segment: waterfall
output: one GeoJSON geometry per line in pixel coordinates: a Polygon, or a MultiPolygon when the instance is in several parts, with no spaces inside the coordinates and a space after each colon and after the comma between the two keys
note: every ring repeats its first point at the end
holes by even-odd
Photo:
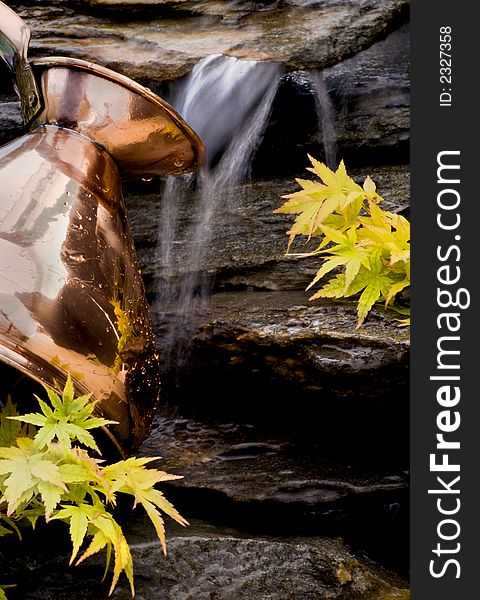
{"type": "Polygon", "coordinates": [[[214,186],[234,185],[249,178],[251,163],[262,137],[279,84],[279,77],[274,77],[266,88],[264,94],[255,111],[233,138],[213,174],[214,186]]]}
{"type": "Polygon", "coordinates": [[[175,91],[170,101],[181,115],[203,139],[207,149],[208,165],[197,177],[168,178],[164,187],[157,252],[163,275],[156,308],[166,326],[163,338],[165,347],[164,366],[167,371],[182,365],[188,356],[189,342],[196,317],[204,310],[211,288],[211,279],[208,273],[208,262],[212,240],[219,223],[233,217],[227,212],[232,199],[231,188],[249,178],[253,156],[262,139],[280,79],[281,69],[278,65],[253,61],[243,61],[221,55],[211,55],[198,63],[175,91]],[[185,226],[181,210],[188,211],[190,218],[185,226]]]}
{"type": "Polygon", "coordinates": [[[332,169],[336,168],[337,164],[337,139],[336,116],[335,109],[326,85],[323,73],[318,71],[311,71],[310,76],[314,92],[315,104],[318,117],[319,127],[319,137],[324,150],[325,162],[332,169]]]}
{"type": "Polygon", "coordinates": [[[280,68],[275,64],[252,61],[241,61],[235,58],[217,54],[209,56],[198,63],[182,83],[172,99],[172,103],[179,113],[200,136],[204,142],[211,162],[230,144],[236,132],[244,127],[246,118],[257,105],[268,89],[273,79],[276,79],[280,68]]]}

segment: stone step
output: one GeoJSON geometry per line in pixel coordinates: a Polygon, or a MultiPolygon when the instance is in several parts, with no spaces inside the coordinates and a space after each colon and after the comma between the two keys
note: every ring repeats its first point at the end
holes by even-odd
{"type": "Polygon", "coordinates": [[[408,458],[381,455],[365,456],[354,447],[338,453],[332,448],[325,450],[320,440],[302,438],[291,433],[274,434],[254,425],[176,418],[165,413],[156,417],[151,433],[140,452],[148,456],[162,456],[159,467],[184,478],[164,486],[168,496],[186,517],[202,519],[223,528],[236,527],[250,533],[278,535],[319,535],[340,536],[389,567],[405,572],[408,550],[408,458]]]}
{"type": "Polygon", "coordinates": [[[409,448],[405,433],[408,429],[409,330],[398,325],[399,314],[375,307],[361,329],[356,329],[356,306],[354,302],[308,301],[305,292],[244,292],[214,293],[207,308],[191,306],[190,322],[185,323],[185,315],[178,315],[178,305],[173,304],[169,312],[153,312],[159,349],[164,370],[164,401],[180,406],[184,416],[192,415],[224,418],[236,422],[258,423],[279,429],[297,431],[330,445],[356,447],[400,454],[409,448]]]}
{"type": "MultiPolygon", "coordinates": [[[[141,600],[205,600],[213,598],[220,600],[310,600],[409,600],[408,581],[358,555],[339,539],[316,537],[273,538],[268,536],[252,536],[233,530],[223,530],[197,521],[182,531],[175,527],[168,527],[168,555],[164,556],[158,542],[154,540],[151,528],[141,519],[134,517],[126,527],[128,537],[131,542],[136,576],[136,599],[141,600]]],[[[3,577],[17,583],[16,595],[24,600],[107,600],[110,574],[103,584],[103,557],[94,557],[77,567],[68,567],[68,554],[64,548],[62,554],[44,551],[34,545],[25,553],[16,552],[2,568],[3,577]]],[[[116,590],[111,597],[116,600],[128,600],[132,596],[123,575],[116,590]]]]}

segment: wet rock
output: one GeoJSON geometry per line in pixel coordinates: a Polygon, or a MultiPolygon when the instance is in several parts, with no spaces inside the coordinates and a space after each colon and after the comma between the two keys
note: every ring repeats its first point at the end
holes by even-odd
{"type": "Polygon", "coordinates": [[[337,112],[338,144],[345,159],[356,160],[361,156],[361,161],[385,161],[388,156],[398,156],[408,160],[409,150],[408,146],[410,129],[410,89],[409,72],[410,50],[410,32],[408,26],[404,26],[383,41],[326,71],[324,75],[327,87],[333,97],[337,112]]]}
{"type": "Polygon", "coordinates": [[[372,0],[367,3],[353,3],[347,0],[324,0],[320,2],[227,2],[100,1],[76,3],[58,0],[42,0],[33,7],[18,1],[11,2],[33,31],[31,55],[65,55],[86,59],[115,69],[133,78],[149,84],[177,78],[188,73],[199,60],[212,53],[221,53],[246,59],[278,62],[290,69],[319,68],[330,66],[367,47],[405,19],[409,4],[408,0],[372,0]]]}
{"type": "Polygon", "coordinates": [[[381,456],[360,456],[361,452],[350,452],[348,457],[336,446],[327,448],[317,439],[285,432],[281,435],[247,423],[230,423],[213,419],[201,420],[174,417],[163,411],[155,420],[151,434],[140,450],[145,455],[162,456],[161,467],[184,478],[164,486],[167,495],[187,518],[200,518],[223,528],[239,527],[245,532],[287,536],[301,534],[339,536],[388,567],[406,574],[408,567],[404,559],[408,554],[408,466],[405,460],[389,455],[388,465],[381,456]]]}
{"type": "MultiPolygon", "coordinates": [[[[277,363],[272,353],[268,358],[270,369],[286,380],[294,381],[300,385],[307,384],[312,391],[321,391],[324,387],[323,377],[353,374],[379,375],[379,370],[391,366],[395,369],[399,368],[400,379],[404,379],[409,342],[408,331],[397,326],[392,319],[395,313],[377,308],[371,315],[362,330],[356,330],[356,303],[320,301],[307,305],[305,295],[297,293],[246,293],[217,294],[212,298],[211,321],[200,329],[194,339],[199,345],[210,344],[228,344],[230,355],[235,354],[234,364],[240,365],[243,357],[248,362],[252,357],[247,346],[257,347],[261,361],[262,347],[269,353],[275,346],[279,350],[283,347],[292,354],[290,360],[283,361],[280,353],[277,363]],[[311,369],[319,375],[316,383],[305,374],[311,369]],[[237,345],[238,351],[234,353],[230,343],[237,345]]],[[[389,393],[391,384],[379,378],[376,383],[389,393]]],[[[345,385],[346,390],[358,397],[360,393],[359,387],[345,385]]],[[[344,382],[336,386],[339,393],[344,382]]],[[[370,395],[378,397],[378,393],[371,391],[370,395]]],[[[369,388],[376,381],[370,381],[369,388]]]]}
{"type": "MultiPolygon", "coordinates": [[[[386,573],[376,571],[375,567],[358,559],[338,540],[316,539],[296,539],[288,541],[187,534],[170,540],[169,558],[164,560],[157,545],[144,544],[134,549],[137,560],[141,566],[142,578],[137,587],[144,600],[158,598],[155,592],[154,582],[165,582],[165,599],[183,600],[215,597],[221,599],[242,599],[263,598],[271,600],[284,600],[297,598],[316,600],[321,598],[366,600],[376,598],[390,598],[408,599],[408,590],[396,586],[401,584],[386,573]]],[[[116,598],[127,598],[126,592],[118,591],[116,598]]]]}
{"type": "MultiPolygon", "coordinates": [[[[285,256],[288,237],[286,233],[293,221],[292,216],[273,214],[273,210],[281,205],[283,195],[299,189],[293,178],[288,180],[258,181],[234,187],[221,204],[221,211],[215,215],[214,233],[208,254],[204,263],[205,272],[214,278],[216,289],[237,289],[280,290],[305,289],[318,269],[318,262],[316,258],[297,259],[285,256]]],[[[189,227],[196,214],[199,200],[191,193],[175,200],[178,206],[178,230],[175,237],[174,251],[164,269],[162,265],[160,252],[156,248],[161,239],[161,224],[162,220],[161,197],[160,192],[143,194],[133,193],[127,194],[127,202],[137,250],[148,291],[154,295],[165,285],[178,285],[189,272],[189,256],[196,251],[189,227]]],[[[389,210],[404,210],[409,204],[409,173],[407,167],[375,167],[352,171],[353,176],[362,182],[367,173],[375,180],[389,210]]],[[[305,252],[306,248],[300,240],[295,249],[300,252],[305,252]]]]}
{"type": "MultiPolygon", "coordinates": [[[[376,307],[361,330],[356,330],[356,305],[352,302],[316,302],[308,305],[304,292],[245,292],[215,294],[208,309],[196,313],[193,307],[190,328],[185,328],[189,352],[185,361],[176,345],[171,346],[169,333],[186,325],[176,316],[177,304],[154,314],[160,352],[165,366],[163,400],[179,403],[183,415],[210,416],[215,415],[236,422],[245,422],[279,431],[289,431],[317,441],[322,452],[336,453],[340,456],[351,456],[352,448],[368,457],[386,456],[389,461],[408,454],[408,440],[405,435],[408,428],[409,331],[397,326],[395,313],[376,307]]],[[[182,338],[179,334],[176,342],[182,350],[182,338]]]]}
{"type": "Polygon", "coordinates": [[[262,174],[278,172],[279,167],[285,174],[302,168],[301,160],[307,151],[322,159],[325,153],[324,142],[336,147],[338,159],[346,159],[347,164],[359,165],[394,162],[408,162],[409,150],[410,105],[409,62],[409,26],[403,26],[383,40],[332,67],[321,72],[295,71],[283,76],[273,107],[269,126],[255,159],[254,170],[262,174]],[[325,138],[321,123],[324,111],[328,111],[329,128],[325,138]]]}
{"type": "MultiPolygon", "coordinates": [[[[136,597],[140,600],[201,600],[208,598],[223,600],[261,598],[267,600],[310,600],[409,600],[406,581],[363,558],[358,557],[341,540],[317,537],[313,538],[296,537],[287,539],[243,535],[237,531],[223,531],[196,522],[184,531],[169,532],[168,555],[164,557],[158,542],[153,539],[150,528],[134,519],[130,537],[136,575],[136,597]]],[[[31,557],[23,557],[24,565],[18,559],[10,560],[8,566],[12,581],[17,581],[18,586],[11,596],[27,600],[40,599],[73,600],[107,599],[108,585],[100,583],[103,573],[101,559],[96,557],[77,567],[67,567],[68,555],[64,555],[38,561],[31,557]]],[[[119,600],[126,600],[132,597],[123,576],[112,598],[119,600]]]]}
{"type": "Polygon", "coordinates": [[[306,440],[290,435],[279,435],[250,424],[232,423],[212,420],[200,421],[191,419],[173,418],[167,414],[157,416],[150,435],[141,448],[143,455],[162,456],[162,469],[183,475],[185,479],[174,482],[175,486],[218,492],[235,502],[253,502],[278,503],[297,510],[331,504],[344,505],[359,497],[374,496],[381,493],[394,495],[407,487],[405,465],[380,465],[371,461],[359,461],[357,456],[352,456],[349,462],[339,462],[325,455],[317,440],[306,440]]]}
{"type": "Polygon", "coordinates": [[[162,406],[168,410],[157,420],[142,450],[146,454],[163,456],[167,470],[186,476],[169,489],[169,495],[186,514],[224,526],[236,526],[255,533],[340,535],[359,550],[390,568],[406,573],[408,550],[408,503],[407,472],[409,411],[408,392],[409,370],[409,332],[397,326],[394,314],[375,308],[360,332],[355,330],[356,314],[354,303],[323,303],[307,306],[304,294],[297,292],[245,292],[216,294],[201,312],[193,306],[189,324],[176,315],[177,305],[154,315],[161,361],[164,367],[162,406]]]}

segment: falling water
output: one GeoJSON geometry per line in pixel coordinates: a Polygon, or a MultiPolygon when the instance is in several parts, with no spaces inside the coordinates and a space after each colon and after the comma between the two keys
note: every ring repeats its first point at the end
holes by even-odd
{"type": "Polygon", "coordinates": [[[159,225],[156,259],[162,274],[162,281],[157,293],[157,307],[161,309],[170,303],[177,294],[176,287],[173,278],[175,274],[173,265],[175,261],[175,246],[181,243],[177,240],[178,232],[176,226],[178,222],[182,200],[186,197],[193,177],[189,175],[182,177],[167,177],[164,183],[162,194],[162,201],[160,211],[160,227],[159,225]]]}
{"type": "MultiPolygon", "coordinates": [[[[231,141],[218,165],[213,173],[213,182],[215,187],[224,187],[234,185],[249,178],[252,160],[261,140],[279,84],[279,77],[273,77],[265,91],[264,94],[255,111],[236,134],[231,141]]],[[[277,68],[274,74],[278,74],[277,68]]]]}
{"type": "Polygon", "coordinates": [[[319,124],[319,136],[324,150],[325,162],[330,168],[335,168],[337,160],[337,139],[336,116],[335,109],[326,85],[323,73],[316,71],[311,71],[310,77],[314,91],[314,95],[319,124]]]}
{"type": "MultiPolygon", "coordinates": [[[[245,128],[245,121],[247,117],[265,95],[273,80],[278,79],[279,67],[274,64],[251,61],[241,61],[235,58],[218,54],[209,56],[198,63],[180,86],[172,101],[174,106],[200,136],[204,142],[211,161],[215,160],[219,153],[229,145],[237,132],[245,128]]],[[[265,123],[261,123],[259,135],[262,134],[265,123]]]]}
{"type": "Polygon", "coordinates": [[[171,103],[202,138],[206,146],[209,164],[197,178],[168,178],[164,190],[158,248],[158,258],[162,267],[164,283],[159,291],[157,309],[169,323],[163,339],[167,349],[164,361],[166,370],[181,365],[188,355],[188,342],[196,316],[203,310],[211,288],[211,280],[207,272],[208,259],[216,225],[223,219],[232,217],[228,212],[232,187],[249,178],[252,159],[262,139],[279,82],[281,71],[277,65],[252,61],[242,61],[220,55],[212,55],[198,63],[173,96],[171,103]],[[180,212],[187,206],[191,217],[189,224],[180,232],[180,212]]]}

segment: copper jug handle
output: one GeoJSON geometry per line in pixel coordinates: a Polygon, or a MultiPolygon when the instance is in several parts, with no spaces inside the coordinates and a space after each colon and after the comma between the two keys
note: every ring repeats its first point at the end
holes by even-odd
{"type": "Polygon", "coordinates": [[[23,121],[26,125],[31,121],[41,108],[41,99],[35,78],[27,58],[27,53],[31,35],[30,30],[21,18],[2,2],[0,0],[0,56],[6,63],[12,73],[15,89],[21,100],[23,121]]]}

